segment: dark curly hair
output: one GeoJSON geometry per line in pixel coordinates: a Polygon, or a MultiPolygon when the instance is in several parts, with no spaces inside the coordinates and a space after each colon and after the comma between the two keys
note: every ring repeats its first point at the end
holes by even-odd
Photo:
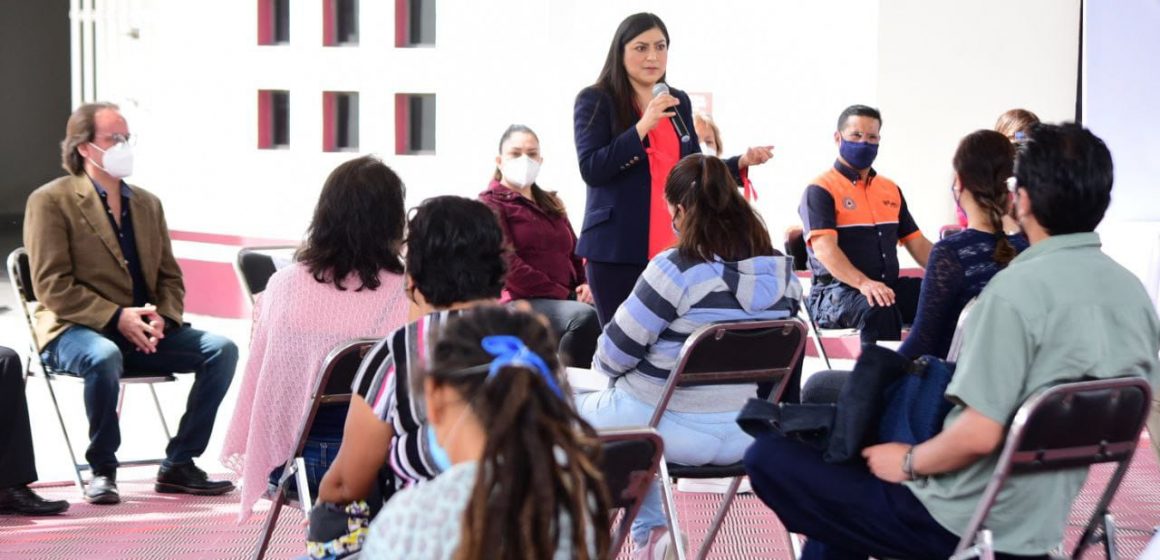
{"type": "Polygon", "coordinates": [[[506,271],[503,234],[494,212],[481,202],[457,196],[440,196],[428,199],[419,206],[408,223],[406,271],[413,282],[412,289],[418,290],[429,304],[439,309],[461,302],[500,297],[506,271]]]}
{"type": "Polygon", "coordinates": [[[297,260],[306,266],[319,283],[333,283],[338,290],[345,290],[344,282],[350,274],[357,273],[360,283],[356,291],[377,289],[380,285],[379,275],[382,270],[401,275],[404,271],[400,255],[405,217],[404,203],[405,187],[400,178],[380,160],[372,156],[363,156],[340,165],[331,172],[324,185],[309,228],[306,242],[296,255],[297,260]]]}
{"type": "MultiPolygon", "coordinates": [[[[508,364],[491,377],[486,366],[494,358],[480,346],[485,336],[513,335],[544,360],[557,386],[568,390],[556,352],[556,341],[540,318],[532,314],[496,306],[482,306],[471,309],[452,321],[437,335],[429,374],[435,386],[444,386],[460,394],[488,434],[470,500],[462,518],[462,533],[455,560],[479,560],[485,558],[536,559],[553,557],[566,530],[573,545],[570,557],[579,560],[610,558],[609,496],[600,466],[600,444],[595,430],[577,414],[571,399],[555,393],[538,369],[508,364]],[[595,551],[586,546],[590,534],[595,536],[595,551]],[[562,527],[560,513],[566,513],[570,523],[562,527]]],[[[422,374],[412,382],[423,383],[422,374]]]]}

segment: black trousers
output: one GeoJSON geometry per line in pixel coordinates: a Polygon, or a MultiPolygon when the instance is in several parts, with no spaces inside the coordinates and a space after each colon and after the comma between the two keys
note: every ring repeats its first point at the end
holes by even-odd
{"type": "Polygon", "coordinates": [[[0,410],[5,411],[7,419],[0,422],[0,488],[4,488],[26,485],[37,480],[33,450],[33,444],[23,377],[23,368],[19,354],[8,348],[0,346],[0,410]]]}
{"type": "Polygon", "coordinates": [[[904,277],[897,280],[891,287],[895,293],[895,304],[887,307],[871,306],[868,300],[859,290],[840,282],[835,281],[825,285],[815,285],[810,291],[808,304],[814,319],[821,328],[854,328],[859,330],[862,344],[873,344],[880,340],[900,340],[902,325],[913,323],[917,308],[922,279],[904,277]]]}
{"type": "Polygon", "coordinates": [[[610,322],[617,309],[630,295],[637,281],[645,269],[645,264],[638,265],[634,264],[611,263],[588,261],[586,265],[586,271],[588,282],[594,298],[598,316],[601,327],[610,322]]]}
{"type": "MultiPolygon", "coordinates": [[[[864,560],[869,557],[912,559],[949,557],[960,539],[938,523],[909,489],[902,485],[885,482],[872,475],[863,462],[836,464],[824,462],[820,451],[776,434],[769,434],[757,438],[743,459],[755,493],[775,513],[788,530],[808,537],[801,560],[864,560]]],[[[1046,560],[1047,556],[1021,557],[997,552],[998,559],[1034,558],[1046,560]]]]}

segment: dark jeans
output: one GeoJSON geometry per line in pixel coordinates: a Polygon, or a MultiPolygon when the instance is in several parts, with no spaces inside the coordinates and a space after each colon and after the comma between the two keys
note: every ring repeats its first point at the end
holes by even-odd
{"type": "MultiPolygon", "coordinates": [[[[332,405],[321,407],[313,423],[302,454],[305,465],[306,478],[312,498],[317,497],[319,484],[329,467],[334,462],[341,444],[345,420],[348,407],[344,405],[332,405]]],[[[284,466],[279,466],[269,473],[269,483],[273,489],[281,478],[284,466]]],[[[295,486],[288,487],[293,490],[295,486]]]]}
{"type": "MultiPolygon", "coordinates": [[[[757,438],[743,459],[754,490],[761,500],[774,511],[787,529],[809,537],[801,560],[863,560],[871,556],[882,558],[948,558],[953,552],[960,538],[938,524],[908,488],[877,479],[862,462],[835,464],[825,462],[820,451],[776,434],[769,434],[757,438]]],[[[998,553],[997,558],[1020,558],[998,553]]]]}
{"type": "Polygon", "coordinates": [[[863,344],[873,344],[880,340],[900,340],[902,325],[913,323],[917,308],[922,279],[904,277],[899,279],[891,287],[895,293],[895,304],[887,307],[871,306],[866,297],[857,289],[837,281],[824,285],[814,285],[810,292],[808,303],[813,318],[820,328],[854,328],[860,330],[860,339],[863,344]]]}
{"type": "Polygon", "coordinates": [[[592,358],[595,352],[597,340],[601,332],[596,310],[593,306],[573,300],[532,299],[528,301],[534,311],[545,316],[559,340],[559,356],[564,365],[588,369],[592,364],[592,358]]]}
{"type": "Polygon", "coordinates": [[[218,408],[231,382],[238,358],[237,346],[227,338],[184,326],[165,333],[154,354],[145,354],[136,350],[118,333],[107,336],[89,328],[77,325],[68,329],[48,345],[42,354],[43,359],[52,368],[77,374],[84,379],[84,399],[89,422],[90,444],[85,456],[95,473],[105,474],[115,469],[118,464],[115,454],[121,442],[117,408],[120,376],[124,370],[168,373],[194,371],[195,380],[189,394],[186,409],[176,433],[166,448],[165,466],[187,463],[204,452],[208,444],[218,408]]]}
{"type": "Polygon", "coordinates": [[[586,265],[586,272],[589,284],[595,303],[601,327],[610,322],[617,309],[630,295],[637,281],[645,269],[645,265],[600,262],[588,261],[586,265]]]}
{"type": "Polygon", "coordinates": [[[5,488],[26,485],[37,480],[33,450],[33,443],[29,419],[21,359],[17,353],[7,347],[0,347],[0,410],[4,411],[5,420],[0,421],[0,488],[5,488]]]}

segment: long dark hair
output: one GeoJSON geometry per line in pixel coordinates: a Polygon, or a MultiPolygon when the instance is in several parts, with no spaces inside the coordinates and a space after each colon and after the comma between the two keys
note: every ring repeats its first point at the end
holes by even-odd
{"type": "MultiPolygon", "coordinates": [[[[607,93],[612,99],[618,132],[625,130],[638,120],[634,91],[631,85],[624,63],[624,51],[627,44],[635,37],[653,28],[658,28],[664,36],[667,43],[671,43],[667,28],[659,16],[651,13],[644,12],[631,15],[621,22],[614,35],[603,67],[593,87],[607,93]]],[[[667,71],[658,81],[666,81],[667,71]]]]}
{"type": "Polygon", "coordinates": [[[993,258],[1000,266],[1006,266],[1017,254],[1015,248],[1007,239],[1004,233],[1002,218],[1007,213],[1010,199],[1006,181],[1014,172],[1015,147],[1002,133],[991,130],[978,130],[962,138],[954,155],[953,167],[960,180],[963,189],[971,193],[974,200],[986,213],[990,225],[995,233],[997,241],[993,258]]]}
{"type": "Polygon", "coordinates": [[[408,224],[406,271],[413,282],[412,289],[418,290],[429,304],[437,308],[446,308],[456,303],[501,297],[506,269],[503,234],[496,216],[490,208],[478,201],[455,196],[440,196],[427,199],[418,207],[408,224]]]}
{"type": "Polygon", "coordinates": [[[669,204],[682,206],[684,216],[677,246],[682,256],[709,262],[718,257],[726,261],[738,261],[757,256],[775,255],[770,237],[762,219],[742,196],[725,163],[713,156],[693,154],[684,158],[671,170],[665,185],[665,198],[669,204]]]}
{"type": "Polygon", "coordinates": [[[380,160],[372,156],[363,156],[340,165],[331,172],[322,189],[307,235],[307,240],[295,257],[304,264],[319,283],[332,283],[338,290],[345,290],[344,281],[351,273],[357,273],[360,283],[356,291],[377,289],[380,285],[379,275],[381,270],[402,275],[404,268],[400,255],[405,217],[404,203],[405,187],[400,178],[380,160]]]}
{"type": "MultiPolygon", "coordinates": [[[[544,190],[536,184],[532,184],[531,191],[533,200],[539,208],[551,215],[562,216],[566,213],[565,207],[555,192],[549,192],[544,190]]],[[[512,124],[505,131],[501,137],[497,148],[499,155],[503,156],[503,145],[514,133],[528,133],[539,141],[538,135],[527,126],[519,124],[512,124]]],[[[493,176],[496,181],[502,181],[502,171],[497,166],[493,176]]]]}
{"type": "Polygon", "coordinates": [[[599,466],[600,446],[594,429],[578,415],[570,399],[557,395],[537,369],[513,365],[504,367],[492,378],[486,367],[494,358],[480,346],[485,336],[513,335],[546,362],[558,386],[567,388],[556,353],[556,342],[543,322],[531,314],[488,305],[469,311],[449,323],[439,334],[433,353],[430,375],[435,386],[446,386],[460,394],[483,426],[487,439],[466,513],[456,560],[499,558],[537,560],[554,556],[565,528],[571,533],[572,558],[585,560],[608,558],[610,545],[608,509],[610,501],[599,466]],[[561,527],[558,520],[566,513],[571,526],[561,527]],[[595,536],[595,552],[587,547],[589,535],[595,536]]]}

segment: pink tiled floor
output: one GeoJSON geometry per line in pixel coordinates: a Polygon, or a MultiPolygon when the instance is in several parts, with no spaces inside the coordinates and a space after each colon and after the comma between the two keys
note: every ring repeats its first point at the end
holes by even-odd
{"type": "MultiPolygon", "coordinates": [[[[235,524],[236,506],[233,496],[207,498],[156,494],[152,490],[151,469],[124,469],[121,474],[121,488],[125,502],[117,506],[92,506],[79,501],[76,489],[71,486],[42,487],[38,490],[47,497],[73,501],[72,507],[66,515],[49,518],[27,518],[0,516],[0,558],[7,560],[39,558],[65,559],[76,558],[174,559],[249,558],[261,527],[264,511],[247,524],[235,524]]],[[[1160,524],[1160,470],[1152,449],[1143,443],[1112,507],[1120,530],[1118,542],[1123,558],[1138,558],[1149,538],[1153,527],[1160,524]]],[[[711,558],[747,560],[789,558],[787,542],[778,520],[754,497],[746,494],[736,502],[715,545],[711,558]]],[[[679,494],[678,505],[683,525],[690,533],[693,548],[699,544],[719,497],[711,494],[679,494]]],[[[268,558],[288,558],[301,554],[301,513],[289,507],[283,512],[268,558]]],[[[1071,540],[1077,537],[1080,525],[1097,499],[1100,486],[1109,477],[1110,469],[1101,467],[1094,470],[1072,513],[1071,540]]],[[[1102,551],[1093,551],[1084,558],[1103,558],[1102,551]]],[[[628,558],[626,550],[619,558],[628,558]]]]}

